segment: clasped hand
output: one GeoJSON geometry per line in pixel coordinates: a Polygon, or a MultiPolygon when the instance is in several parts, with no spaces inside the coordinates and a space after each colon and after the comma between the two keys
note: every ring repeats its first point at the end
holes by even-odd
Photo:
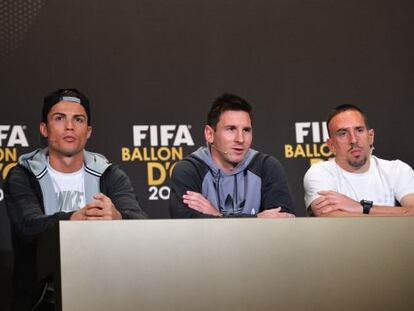
{"type": "Polygon", "coordinates": [[[323,214],[327,214],[338,210],[343,211],[354,213],[362,213],[362,206],[359,202],[348,197],[347,196],[334,191],[319,191],[318,194],[320,195],[312,204],[312,208],[316,209],[317,213],[323,214]]]}
{"type": "MultiPolygon", "coordinates": [[[[191,191],[187,191],[183,196],[183,203],[187,205],[188,207],[198,211],[205,214],[216,216],[223,216],[202,194],[195,192],[191,191]]],[[[268,209],[261,212],[257,214],[257,218],[286,218],[295,217],[295,215],[281,211],[281,207],[277,207],[279,208],[268,209]]]]}
{"type": "Polygon", "coordinates": [[[101,193],[100,193],[92,197],[95,199],[89,203],[84,207],[77,211],[73,213],[70,219],[73,220],[112,220],[121,219],[122,217],[119,211],[115,207],[110,198],[101,193]]]}

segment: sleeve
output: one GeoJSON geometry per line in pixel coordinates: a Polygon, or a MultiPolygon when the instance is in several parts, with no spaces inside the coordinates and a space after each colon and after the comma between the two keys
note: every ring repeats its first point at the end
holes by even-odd
{"type": "Polygon", "coordinates": [[[412,168],[407,164],[401,161],[397,160],[397,168],[392,172],[393,176],[397,177],[395,181],[395,197],[399,203],[405,195],[414,194],[414,172],[412,168]]]}
{"type": "Polygon", "coordinates": [[[327,172],[322,166],[322,163],[316,163],[311,166],[306,173],[303,180],[304,184],[304,189],[305,193],[304,198],[307,210],[309,208],[314,200],[320,196],[318,193],[320,191],[327,191],[331,190],[333,191],[337,191],[337,189],[334,182],[332,182],[332,175],[327,172]]]}
{"type": "Polygon", "coordinates": [[[126,173],[115,164],[112,164],[108,169],[104,176],[102,176],[101,187],[101,191],[111,199],[116,208],[121,214],[123,219],[144,219],[148,218],[147,214],[142,210],[138,202],[135,192],[133,188],[130,180],[126,173]]]}
{"type": "Polygon", "coordinates": [[[186,160],[178,161],[174,169],[170,182],[171,190],[169,204],[169,209],[171,218],[216,218],[215,216],[204,214],[188,207],[188,206],[183,203],[182,197],[188,190],[200,193],[202,192],[202,173],[191,161],[184,159],[186,160]]]}
{"type": "Polygon", "coordinates": [[[273,157],[269,156],[264,159],[263,168],[263,175],[261,195],[262,201],[262,207],[265,209],[269,209],[277,207],[282,207],[282,211],[288,213],[295,214],[294,206],[285,172],[282,166],[278,160],[273,157]]]}
{"type": "Polygon", "coordinates": [[[18,165],[10,171],[6,180],[4,189],[5,193],[5,202],[12,229],[18,236],[25,238],[36,238],[40,234],[54,228],[58,224],[59,220],[68,220],[71,216],[73,212],[67,213],[61,212],[51,215],[45,215],[43,209],[40,185],[32,174],[24,168],[18,165]]]}

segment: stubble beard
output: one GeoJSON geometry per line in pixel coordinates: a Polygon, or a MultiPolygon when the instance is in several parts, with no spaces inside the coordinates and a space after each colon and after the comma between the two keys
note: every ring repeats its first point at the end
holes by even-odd
{"type": "Polygon", "coordinates": [[[368,157],[366,156],[364,156],[359,159],[353,160],[348,160],[348,164],[352,167],[355,168],[359,168],[363,167],[366,163],[368,159],[368,157]]]}

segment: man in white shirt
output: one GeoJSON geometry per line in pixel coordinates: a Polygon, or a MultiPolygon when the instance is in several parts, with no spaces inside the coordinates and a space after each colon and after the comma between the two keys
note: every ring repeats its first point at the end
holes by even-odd
{"type": "Polygon", "coordinates": [[[316,163],[310,167],[304,177],[305,199],[306,207],[310,209],[315,216],[410,216],[414,215],[414,171],[410,166],[399,160],[391,161],[380,159],[372,155],[374,139],[374,130],[369,127],[366,116],[359,108],[353,105],[342,105],[335,108],[328,117],[327,124],[329,135],[327,143],[335,158],[329,161],[316,163]]]}

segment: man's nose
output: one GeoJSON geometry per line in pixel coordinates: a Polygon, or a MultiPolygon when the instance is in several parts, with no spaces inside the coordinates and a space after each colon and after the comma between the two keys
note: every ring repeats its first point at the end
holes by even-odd
{"type": "Polygon", "coordinates": [[[65,126],[65,128],[70,130],[73,129],[73,120],[69,119],[66,119],[65,126]]]}
{"type": "Polygon", "coordinates": [[[357,141],[357,136],[355,132],[356,131],[351,130],[350,133],[350,137],[349,135],[350,139],[351,144],[352,143],[356,143],[357,141]]]}
{"type": "Polygon", "coordinates": [[[244,142],[244,135],[243,130],[238,130],[236,134],[236,141],[242,143],[244,142]]]}

